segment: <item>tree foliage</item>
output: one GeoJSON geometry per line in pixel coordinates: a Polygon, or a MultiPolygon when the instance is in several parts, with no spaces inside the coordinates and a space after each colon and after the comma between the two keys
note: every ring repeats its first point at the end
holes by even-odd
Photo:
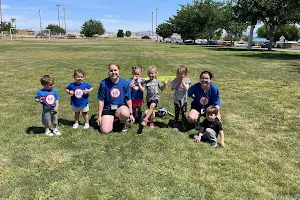
{"type": "Polygon", "coordinates": [[[63,34],[66,33],[65,29],[62,28],[55,24],[51,24],[47,25],[46,29],[50,29],[51,35],[57,35],[61,33],[63,34]]]}
{"type": "MultiPolygon", "coordinates": [[[[282,35],[284,36],[286,40],[292,41],[299,40],[300,38],[300,29],[296,27],[298,26],[293,25],[289,25],[287,24],[275,29],[277,30],[274,33],[274,42],[279,41],[279,40],[282,35]]],[[[269,40],[266,25],[262,25],[257,31],[258,38],[259,37],[261,37],[268,38],[269,40]]]]}
{"type": "Polygon", "coordinates": [[[11,26],[12,28],[12,23],[11,22],[7,22],[5,21],[1,23],[0,26],[0,31],[8,31],[9,33],[11,26]]]}
{"type": "Polygon", "coordinates": [[[173,33],[173,28],[171,24],[169,23],[161,23],[163,24],[159,24],[156,30],[156,34],[157,34],[162,37],[163,37],[163,39],[171,37],[173,33]]]}
{"type": "Polygon", "coordinates": [[[84,22],[84,23],[81,28],[81,32],[80,33],[85,35],[87,37],[91,37],[96,34],[100,35],[104,34],[105,30],[102,23],[101,22],[96,20],[91,19],[89,20],[84,22]]]}
{"type": "Polygon", "coordinates": [[[127,37],[131,37],[132,34],[130,30],[127,30],[125,33],[126,38],[127,37]]]}
{"type": "Polygon", "coordinates": [[[117,37],[124,37],[124,33],[122,29],[119,29],[117,33],[117,37]]]}

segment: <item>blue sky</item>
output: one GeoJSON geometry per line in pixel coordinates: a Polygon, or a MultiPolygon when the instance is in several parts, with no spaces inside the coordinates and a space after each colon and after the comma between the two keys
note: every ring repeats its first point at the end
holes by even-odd
{"type": "Polygon", "coordinates": [[[66,21],[67,29],[75,29],[80,30],[83,23],[91,18],[102,22],[106,31],[116,32],[118,29],[129,30],[133,32],[151,30],[152,24],[152,16],[151,11],[154,11],[154,31],[155,29],[155,9],[158,8],[158,24],[162,23],[175,13],[176,15],[176,10],[180,8],[179,4],[184,4],[192,2],[192,0],[154,0],[150,1],[140,0],[128,0],[126,1],[116,0],[40,0],[2,0],[2,12],[3,20],[7,21],[12,18],[16,18],[17,28],[26,28],[34,30],[39,30],[39,17],[38,10],[41,10],[42,25],[44,29],[49,23],[58,24],[58,14],[56,4],[60,4],[60,16],[64,16],[62,8],[66,8],[66,21]]]}

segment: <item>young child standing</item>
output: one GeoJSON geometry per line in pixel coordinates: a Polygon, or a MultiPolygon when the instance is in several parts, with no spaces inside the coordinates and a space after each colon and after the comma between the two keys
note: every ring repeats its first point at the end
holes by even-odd
{"type": "Polygon", "coordinates": [[[42,105],[42,122],[44,126],[45,130],[45,135],[49,136],[53,136],[53,134],[57,135],[61,135],[60,131],[57,128],[58,120],[57,115],[59,104],[59,98],[60,98],[56,90],[53,88],[54,84],[54,80],[52,76],[48,75],[44,75],[40,80],[41,84],[43,85],[43,89],[39,90],[35,97],[34,97],[36,102],[40,102],[42,105]],[[50,129],[51,123],[53,128],[53,133],[50,130],[50,129]]]}
{"type": "Polygon", "coordinates": [[[203,122],[201,127],[199,131],[199,135],[195,135],[194,137],[194,141],[196,142],[200,142],[201,140],[210,142],[211,146],[213,147],[217,147],[217,138],[219,134],[220,136],[220,143],[221,147],[225,147],[224,138],[224,134],[222,126],[222,124],[217,117],[219,110],[218,112],[218,108],[212,105],[213,106],[209,106],[206,110],[206,118],[203,122]]]}
{"type": "Polygon", "coordinates": [[[79,119],[80,113],[81,111],[85,122],[83,129],[88,129],[89,127],[89,120],[88,113],[89,109],[88,102],[89,92],[93,91],[93,86],[88,83],[83,81],[84,79],[85,73],[81,70],[75,70],[74,72],[74,76],[75,82],[71,82],[66,88],[65,91],[69,94],[71,95],[70,102],[72,106],[72,109],[75,113],[75,117],[74,121],[73,128],[76,129],[79,127],[79,119]]]}
{"type": "Polygon", "coordinates": [[[175,122],[174,127],[177,131],[178,129],[179,115],[181,115],[182,121],[182,129],[185,133],[186,129],[187,119],[186,120],[187,101],[187,91],[189,88],[191,84],[191,80],[187,77],[187,67],[183,65],[182,65],[177,68],[176,74],[176,78],[171,82],[171,87],[173,91],[174,89],[174,98],[173,96],[174,101],[175,117],[175,122]]]}
{"type": "Polygon", "coordinates": [[[154,117],[154,113],[153,111],[156,106],[157,108],[157,105],[159,101],[160,98],[158,89],[160,89],[162,91],[164,90],[166,85],[168,82],[167,78],[166,80],[165,78],[164,83],[163,85],[158,79],[157,81],[157,74],[158,74],[155,66],[150,66],[147,71],[147,74],[149,78],[149,80],[146,80],[144,84],[146,89],[147,89],[147,95],[146,97],[148,110],[145,113],[146,115],[141,124],[141,125],[146,126],[148,122],[149,117],[150,119],[150,128],[154,128],[154,124],[153,121],[154,117]],[[150,117],[151,115],[151,119],[150,117]]]}
{"type": "Polygon", "coordinates": [[[128,81],[130,85],[129,85],[131,89],[131,99],[132,101],[133,113],[136,119],[139,119],[141,122],[142,120],[142,106],[144,102],[143,99],[143,92],[145,88],[143,86],[145,80],[141,78],[142,72],[142,66],[133,66],[132,68],[132,72],[133,78],[130,78],[128,81]],[[135,115],[136,113],[136,109],[137,111],[137,115],[135,115]]]}

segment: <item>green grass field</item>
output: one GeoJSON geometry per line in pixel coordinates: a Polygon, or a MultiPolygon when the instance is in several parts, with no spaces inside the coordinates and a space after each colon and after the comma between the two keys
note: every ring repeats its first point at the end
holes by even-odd
{"type": "MultiPolygon", "coordinates": [[[[246,51],[238,49],[164,44],[157,44],[141,41],[95,40],[74,40],[70,41],[0,41],[1,90],[0,137],[0,199],[228,199],[300,199],[300,119],[299,115],[300,99],[300,54],[278,52],[246,51]],[[128,133],[114,133],[102,136],[96,129],[83,130],[82,126],[76,130],[72,129],[73,114],[69,102],[69,97],[63,90],[73,79],[73,70],[79,68],[85,70],[87,75],[85,80],[96,88],[90,95],[90,111],[91,125],[95,124],[97,109],[97,92],[100,81],[107,77],[107,64],[113,61],[119,62],[121,69],[121,76],[127,79],[131,76],[131,65],[140,64],[146,68],[151,65],[156,65],[160,75],[175,75],[176,68],[181,64],[187,65],[192,83],[199,82],[199,73],[203,70],[211,70],[215,76],[214,81],[219,87],[222,101],[221,110],[226,148],[212,148],[206,143],[196,144],[189,138],[189,134],[197,133],[193,130],[187,133],[177,133],[167,127],[170,117],[156,119],[157,125],[153,131],[148,127],[144,129],[144,134],[136,135],[138,124],[130,125],[128,133]],[[55,87],[61,96],[59,114],[61,136],[48,137],[39,133],[43,132],[41,121],[41,105],[35,103],[33,97],[41,87],[39,80],[42,75],[52,73],[55,79],[55,87]]],[[[169,86],[162,94],[160,104],[173,111],[172,93],[169,86]]]]}

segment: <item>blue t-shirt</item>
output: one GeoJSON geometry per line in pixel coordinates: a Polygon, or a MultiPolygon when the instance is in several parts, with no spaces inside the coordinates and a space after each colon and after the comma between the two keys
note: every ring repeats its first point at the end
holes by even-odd
{"type": "Polygon", "coordinates": [[[46,107],[50,107],[52,108],[56,107],[56,103],[55,103],[60,97],[55,89],[53,88],[50,90],[45,90],[44,88],[40,90],[39,90],[37,94],[36,94],[34,98],[36,99],[40,99],[41,97],[45,97],[44,98],[43,102],[41,102],[42,105],[46,107]]]}
{"type": "Polygon", "coordinates": [[[85,94],[84,95],[83,90],[92,88],[93,86],[86,82],[84,82],[81,84],[79,85],[75,83],[77,82],[71,82],[66,88],[66,89],[75,91],[74,92],[74,95],[71,96],[70,101],[71,105],[75,107],[83,107],[87,106],[88,102],[88,100],[89,94],[85,94]]]}
{"type": "Polygon", "coordinates": [[[111,105],[118,105],[118,107],[126,104],[126,101],[131,100],[131,97],[129,83],[125,79],[121,78],[120,77],[117,83],[113,83],[110,79],[111,78],[105,78],[100,84],[98,92],[98,100],[103,100],[104,102],[104,110],[109,110],[111,109],[111,105]]]}
{"type": "MultiPolygon", "coordinates": [[[[139,85],[137,80],[135,80],[134,84],[135,84],[133,88],[131,88],[131,99],[134,100],[143,100],[143,91],[141,91],[138,85],[139,85]]],[[[133,79],[134,78],[130,78],[128,81],[129,85],[133,79]]],[[[141,82],[142,84],[146,81],[143,79],[141,79],[141,82]]]]}
{"type": "Polygon", "coordinates": [[[211,81],[209,89],[206,93],[202,88],[200,82],[198,82],[190,87],[188,90],[188,95],[190,98],[193,94],[195,96],[193,102],[191,103],[191,107],[192,109],[196,109],[199,113],[203,107],[206,111],[206,108],[212,105],[216,106],[216,105],[220,106],[220,99],[218,87],[213,83],[211,81]]]}

